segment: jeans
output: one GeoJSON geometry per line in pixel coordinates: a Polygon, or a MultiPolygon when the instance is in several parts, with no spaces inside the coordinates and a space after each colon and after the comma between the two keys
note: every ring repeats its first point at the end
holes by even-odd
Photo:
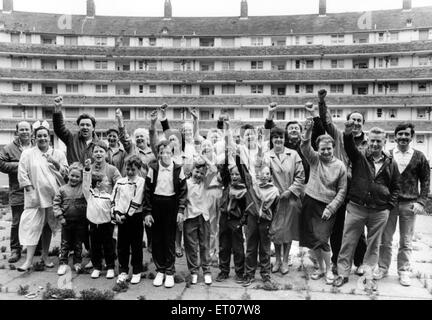
{"type": "Polygon", "coordinates": [[[231,252],[234,256],[235,273],[240,276],[243,276],[244,272],[245,255],[244,250],[244,241],[242,229],[239,218],[233,218],[229,219],[227,214],[221,214],[219,224],[219,267],[222,273],[229,274],[230,268],[231,252]]]}
{"type": "Polygon", "coordinates": [[[119,272],[129,273],[129,259],[131,263],[133,274],[140,274],[143,270],[143,259],[142,242],[144,230],[143,219],[142,213],[136,213],[132,216],[128,216],[124,223],[118,225],[118,230],[117,249],[119,265],[119,272]],[[130,252],[131,254],[131,260],[130,257],[130,252]]]}
{"type": "Polygon", "coordinates": [[[359,239],[364,230],[365,225],[367,228],[367,248],[364,259],[364,264],[365,276],[368,278],[372,278],[372,271],[378,262],[379,247],[381,241],[381,237],[388,219],[389,213],[388,209],[380,211],[360,206],[350,201],[347,206],[347,213],[345,221],[342,244],[338,259],[338,274],[345,277],[348,277],[351,269],[354,252],[359,239]]]}
{"type": "Polygon", "coordinates": [[[265,220],[249,214],[247,218],[246,243],[245,268],[246,275],[252,278],[254,278],[257,267],[257,259],[259,254],[260,273],[263,279],[269,279],[271,267],[270,260],[271,254],[270,250],[271,242],[269,232],[271,221],[265,220]]]}
{"type": "Polygon", "coordinates": [[[66,225],[62,225],[61,236],[61,246],[59,259],[60,263],[64,264],[68,264],[69,259],[68,258],[70,250],[74,252],[73,259],[73,264],[82,263],[82,246],[84,237],[88,234],[86,230],[88,226],[87,221],[73,222],[67,221],[66,225]]]}
{"type": "Polygon", "coordinates": [[[192,275],[198,273],[200,265],[204,273],[210,273],[210,222],[204,220],[203,216],[201,215],[195,218],[184,220],[184,241],[186,257],[188,268],[192,275]],[[198,246],[199,248],[199,256],[200,264],[198,261],[198,246]]]}
{"type": "Polygon", "coordinates": [[[397,259],[397,267],[399,273],[409,271],[410,269],[410,259],[412,251],[412,242],[416,217],[412,209],[413,205],[413,202],[400,202],[390,213],[388,221],[383,233],[381,243],[379,257],[379,267],[387,273],[391,262],[392,252],[392,241],[396,228],[398,217],[399,219],[399,226],[400,238],[397,259]]]}
{"type": "Polygon", "coordinates": [[[20,245],[19,236],[19,227],[21,215],[24,210],[24,205],[19,205],[15,206],[11,206],[12,214],[12,223],[10,237],[10,247],[12,252],[14,251],[18,253],[20,253],[22,249],[22,246],[20,245]]]}

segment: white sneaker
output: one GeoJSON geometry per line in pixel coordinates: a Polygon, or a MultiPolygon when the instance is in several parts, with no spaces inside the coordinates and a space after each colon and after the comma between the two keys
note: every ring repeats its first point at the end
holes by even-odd
{"type": "Polygon", "coordinates": [[[126,282],[128,278],[128,274],[124,272],[123,272],[119,274],[117,278],[117,282],[116,280],[117,283],[126,282]]]}
{"type": "Polygon", "coordinates": [[[191,284],[197,284],[198,278],[198,274],[192,274],[191,277],[191,284]]]}
{"type": "Polygon", "coordinates": [[[161,286],[163,283],[165,274],[163,273],[158,272],[156,275],[155,279],[153,281],[153,285],[157,287],[161,286]]]}
{"type": "Polygon", "coordinates": [[[141,278],[141,273],[137,274],[134,274],[132,275],[131,284],[138,284],[140,282],[141,278]]]}
{"type": "Polygon", "coordinates": [[[60,277],[61,276],[65,274],[68,268],[68,265],[64,264],[63,264],[59,266],[57,273],[60,277]]]}
{"type": "Polygon", "coordinates": [[[100,277],[100,275],[101,271],[96,269],[95,268],[91,274],[91,278],[96,279],[100,277]]]}
{"type": "Polygon", "coordinates": [[[93,268],[93,265],[91,261],[90,261],[85,265],[85,269],[89,269],[93,268]]]}
{"type": "Polygon", "coordinates": [[[206,285],[211,285],[212,283],[212,278],[211,273],[208,273],[204,274],[204,281],[206,285]]]}
{"type": "Polygon", "coordinates": [[[411,281],[410,274],[407,272],[401,272],[399,276],[399,281],[402,286],[411,286],[411,281]]]}
{"type": "Polygon", "coordinates": [[[108,269],[106,274],[106,278],[109,279],[113,279],[115,277],[115,273],[114,269],[108,269]]]}
{"type": "Polygon", "coordinates": [[[174,287],[174,276],[172,275],[166,275],[165,282],[165,286],[166,288],[170,288],[174,287]]]}

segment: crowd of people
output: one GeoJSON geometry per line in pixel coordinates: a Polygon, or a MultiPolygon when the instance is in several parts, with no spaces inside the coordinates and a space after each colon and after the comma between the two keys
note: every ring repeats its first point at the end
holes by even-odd
{"type": "Polygon", "coordinates": [[[33,124],[23,121],[16,125],[16,139],[0,151],[0,171],[9,174],[10,197],[13,219],[11,231],[11,263],[19,262],[23,245],[27,249],[25,262],[16,269],[22,273],[30,270],[39,244],[41,251],[41,262],[47,267],[55,267],[48,255],[52,235],[61,231],[61,241],[58,274],[65,275],[69,265],[69,254],[73,252],[73,267],[76,272],[81,272],[83,245],[91,255],[92,278],[99,278],[104,268],[106,278],[136,284],[140,282],[143,269],[143,238],[150,253],[157,272],[153,282],[154,286],[174,287],[175,261],[185,253],[192,284],[196,284],[201,268],[205,284],[212,284],[211,265],[215,264],[221,269],[215,280],[221,282],[229,278],[232,254],[236,282],[244,286],[252,284],[259,264],[263,284],[271,284],[271,273],[287,274],[292,264],[291,252],[292,241],[298,241],[300,248],[309,248],[308,254],[314,265],[313,279],[338,287],[347,283],[354,263],[356,274],[364,276],[365,288],[376,289],[377,280],[387,276],[392,254],[392,241],[398,219],[400,236],[397,263],[400,285],[410,286],[410,260],[416,215],[423,212],[430,185],[430,167],[425,155],[410,145],[415,133],[414,124],[400,123],[395,129],[396,148],[385,151],[386,132],[376,126],[366,135],[363,130],[365,116],[357,110],[349,114],[343,132],[335,126],[325,101],[327,91],[319,90],[317,105],[306,103],[304,122],[289,121],[284,129],[277,126],[273,120],[278,105],[270,103],[264,125],[258,129],[249,123],[233,129],[228,115],[223,113],[217,121],[217,127],[201,135],[197,109],[189,109],[193,121],[184,123],[180,129],[172,129],[166,116],[167,104],[150,113],[150,128],[137,128],[131,136],[128,132],[120,109],[115,110],[117,127],[106,131],[107,141],[101,141],[95,133],[96,121],[92,115],[82,114],[77,118],[78,132],[73,132],[66,127],[62,111],[62,97],[56,97],[53,118],[54,133],[66,146],[66,153],[54,148],[50,142],[50,128],[46,121],[33,124]],[[159,119],[163,133],[158,135],[156,124],[159,119]],[[272,248],[276,259],[271,263],[272,248]]]}

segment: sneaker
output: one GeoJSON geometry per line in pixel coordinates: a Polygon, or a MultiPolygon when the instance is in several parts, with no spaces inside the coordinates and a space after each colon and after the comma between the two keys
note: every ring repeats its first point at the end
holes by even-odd
{"type": "Polygon", "coordinates": [[[163,273],[158,272],[156,275],[155,279],[153,281],[153,285],[157,287],[161,286],[163,283],[165,274],[163,273]]]}
{"type": "Polygon", "coordinates": [[[330,269],[326,274],[326,284],[331,285],[333,284],[335,278],[333,273],[330,269]]]}
{"type": "Polygon", "coordinates": [[[197,285],[198,278],[198,274],[192,274],[191,277],[191,284],[195,285],[196,283],[197,285]]]}
{"type": "Polygon", "coordinates": [[[399,276],[399,281],[402,286],[410,286],[411,284],[411,280],[410,276],[408,272],[401,272],[399,276]]]}
{"type": "Polygon", "coordinates": [[[165,282],[165,288],[170,288],[174,287],[174,276],[172,275],[166,275],[165,282]]]}
{"type": "Polygon", "coordinates": [[[363,268],[363,266],[359,266],[358,268],[357,266],[357,270],[356,268],[355,274],[359,276],[363,276],[365,272],[363,268]]]}
{"type": "Polygon", "coordinates": [[[239,284],[243,283],[244,281],[244,277],[245,276],[241,275],[236,274],[234,277],[234,281],[239,284]]]}
{"type": "Polygon", "coordinates": [[[246,275],[244,278],[244,280],[242,284],[243,287],[247,287],[251,285],[254,281],[255,283],[255,278],[251,277],[246,275]]]}
{"type": "Polygon", "coordinates": [[[204,281],[206,285],[211,285],[212,283],[212,277],[211,273],[208,273],[204,274],[204,281]]]}
{"type": "Polygon", "coordinates": [[[115,277],[115,273],[114,269],[108,269],[106,275],[106,279],[113,279],[115,277]]]}
{"type": "Polygon", "coordinates": [[[117,282],[116,280],[117,283],[127,282],[128,278],[128,274],[124,272],[123,272],[119,274],[117,278],[117,282]]]}
{"type": "Polygon", "coordinates": [[[89,269],[93,268],[93,265],[91,261],[90,261],[85,265],[85,269],[89,269]]]}
{"type": "Polygon", "coordinates": [[[76,273],[81,273],[82,269],[82,267],[80,263],[76,263],[75,265],[74,263],[74,269],[76,273]]]}
{"type": "Polygon", "coordinates": [[[100,275],[101,271],[96,269],[95,268],[91,274],[91,277],[92,279],[96,279],[100,277],[100,275]]]}
{"type": "Polygon", "coordinates": [[[57,274],[60,276],[65,275],[67,271],[68,267],[69,266],[65,264],[61,264],[58,269],[57,274]]]}
{"type": "Polygon", "coordinates": [[[288,265],[289,267],[293,266],[293,260],[292,255],[289,255],[288,258],[288,265]]]}
{"type": "Polygon", "coordinates": [[[373,275],[373,279],[378,280],[380,280],[387,276],[387,272],[385,270],[381,268],[378,268],[374,271],[373,275]]]}
{"type": "Polygon", "coordinates": [[[134,274],[132,275],[131,284],[138,284],[141,280],[141,273],[137,273],[139,274],[134,274]]]}
{"type": "Polygon", "coordinates": [[[222,282],[230,277],[229,276],[228,274],[224,272],[220,272],[217,277],[216,280],[218,282],[222,282]]]}

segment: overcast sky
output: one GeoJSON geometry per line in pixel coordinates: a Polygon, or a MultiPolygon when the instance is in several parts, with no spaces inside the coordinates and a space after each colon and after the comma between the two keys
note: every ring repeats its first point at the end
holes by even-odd
{"type": "MultiPolygon", "coordinates": [[[[240,0],[171,0],[173,8],[173,16],[238,16],[240,13],[240,0]]],[[[164,0],[95,0],[97,14],[104,15],[149,16],[163,16],[164,0]]],[[[264,15],[283,15],[317,13],[319,0],[248,0],[249,12],[249,16],[264,15]]],[[[86,11],[86,0],[14,0],[14,10],[23,11],[76,14],[84,14],[86,11]]],[[[327,0],[327,12],[363,11],[385,9],[397,9],[402,7],[402,0],[327,0]]],[[[412,0],[413,7],[428,6],[432,5],[432,0],[412,0]]],[[[0,1],[0,7],[3,7],[3,1],[0,1]]]]}

